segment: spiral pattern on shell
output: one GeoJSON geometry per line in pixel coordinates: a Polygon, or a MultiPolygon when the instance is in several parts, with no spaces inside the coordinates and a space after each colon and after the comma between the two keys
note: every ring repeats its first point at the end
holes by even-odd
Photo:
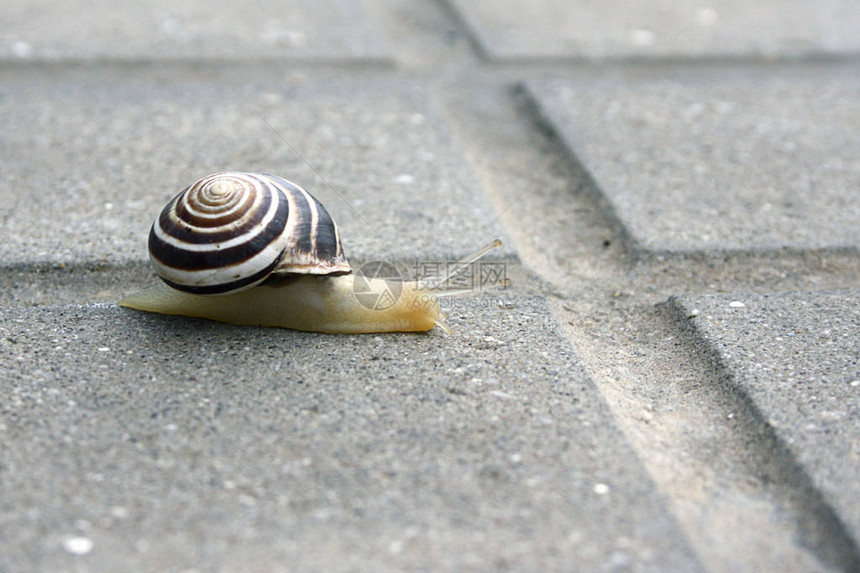
{"type": "Polygon", "coordinates": [[[352,271],[344,254],[336,225],[322,204],[301,187],[280,177],[260,173],[224,172],[207,176],[186,188],[170,201],[153,224],[149,237],[149,253],[157,273],[170,287],[197,294],[226,294],[250,288],[262,282],[272,273],[321,274],[344,274],[352,271]]]}

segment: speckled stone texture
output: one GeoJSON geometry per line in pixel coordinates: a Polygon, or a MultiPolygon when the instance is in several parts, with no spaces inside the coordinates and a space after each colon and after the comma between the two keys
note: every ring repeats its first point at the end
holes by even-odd
{"type": "Polygon", "coordinates": [[[214,59],[229,60],[281,58],[321,61],[332,60],[382,60],[390,57],[390,50],[363,0],[342,0],[319,2],[312,0],[261,0],[248,4],[223,0],[200,3],[183,1],[149,0],[125,4],[120,7],[108,0],[52,2],[45,0],[10,0],[4,3],[3,16],[0,20],[0,58],[15,61],[194,59],[214,59]]]}
{"type": "Polygon", "coordinates": [[[198,568],[264,570],[413,570],[432,563],[432,570],[563,570],[573,563],[586,570],[696,571],[700,566],[592,383],[559,338],[545,304],[538,298],[465,298],[449,310],[455,335],[336,336],[236,327],[99,306],[9,310],[0,326],[0,373],[2,457],[0,498],[3,504],[0,569],[59,570],[72,568],[72,557],[62,544],[79,535],[92,540],[93,550],[80,564],[90,571],[198,568]]]}
{"type": "Polygon", "coordinates": [[[684,252],[734,250],[860,248],[860,203],[857,199],[860,164],[860,75],[853,69],[834,71],[803,69],[784,74],[766,71],[719,70],[680,74],[637,73],[592,79],[537,81],[527,84],[542,114],[558,132],[605,197],[639,252],[684,252]]]}
{"type": "Polygon", "coordinates": [[[851,531],[856,542],[860,541],[860,482],[857,478],[860,473],[860,335],[860,290],[827,293],[748,294],[677,298],[672,302],[682,314],[689,317],[697,333],[713,348],[741,391],[745,393],[793,454],[851,531]]]}
{"type": "Polygon", "coordinates": [[[859,571],[858,349],[860,262],[860,4],[849,0],[712,3],[411,0],[60,2],[8,0],[0,15],[0,573],[155,571],[530,572],[859,571]],[[500,236],[506,245],[486,256],[513,284],[442,301],[452,333],[335,336],[236,326],[117,308],[117,300],[157,282],[145,249],[150,225],[170,197],[204,175],[227,170],[268,172],[293,180],[318,197],[337,222],[351,263],[386,260],[427,277],[500,236]]]}
{"type": "Polygon", "coordinates": [[[598,2],[559,0],[451,0],[475,32],[482,47],[492,58],[510,60],[550,58],[628,58],[632,57],[699,58],[754,56],[773,58],[787,58],[820,54],[848,54],[860,51],[860,39],[856,32],[860,24],[860,7],[852,0],[806,0],[746,2],[737,0],[715,3],[689,3],[665,0],[640,3],[617,0],[598,2]]]}
{"type": "Polygon", "coordinates": [[[154,218],[173,195],[205,174],[227,170],[258,171],[282,176],[303,186],[325,205],[339,226],[347,255],[362,260],[383,258],[407,262],[461,257],[503,234],[466,163],[455,150],[426,83],[385,77],[345,79],[323,74],[315,78],[302,74],[279,76],[271,81],[226,79],[200,82],[184,80],[182,72],[168,73],[168,83],[153,83],[151,79],[114,81],[99,74],[58,81],[6,71],[0,90],[0,115],[6,118],[0,151],[8,163],[0,175],[0,199],[6,206],[0,225],[0,260],[6,264],[24,262],[77,263],[147,261],[145,238],[154,218]]]}

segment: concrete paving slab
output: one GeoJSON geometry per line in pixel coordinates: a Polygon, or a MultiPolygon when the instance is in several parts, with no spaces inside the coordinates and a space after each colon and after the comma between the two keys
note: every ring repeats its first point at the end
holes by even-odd
{"type": "Polygon", "coordinates": [[[734,250],[856,248],[860,245],[860,202],[856,201],[860,168],[860,72],[851,66],[833,71],[801,69],[780,73],[749,69],[667,73],[658,78],[648,72],[590,79],[534,81],[527,85],[542,113],[593,178],[637,250],[651,252],[680,252],[734,250]]]}
{"type": "Polygon", "coordinates": [[[0,478],[0,568],[10,571],[75,569],[80,571],[213,569],[274,570],[563,570],[574,564],[581,570],[692,571],[700,569],[686,542],[597,391],[559,336],[544,300],[536,297],[477,298],[461,299],[448,307],[454,335],[329,336],[274,329],[239,328],[205,321],[144,314],[104,305],[6,309],[0,328],[1,459],[0,478]]]}
{"type": "Polygon", "coordinates": [[[122,73],[84,70],[57,80],[37,74],[5,72],[0,89],[0,112],[4,125],[0,146],[5,165],[0,178],[0,200],[6,207],[0,219],[0,263],[124,263],[146,260],[146,239],[150,224],[167,201],[183,187],[209,173],[226,170],[260,171],[280,175],[301,184],[323,202],[339,225],[347,255],[358,259],[391,258],[401,261],[462,256],[502,234],[496,218],[464,160],[454,149],[427,83],[376,75],[347,78],[293,74],[242,79],[214,74],[209,80],[187,80],[181,71],[167,72],[158,80],[129,78],[122,73]]]}
{"type": "Polygon", "coordinates": [[[119,4],[105,0],[68,1],[60,3],[43,0],[10,0],[4,3],[3,17],[0,21],[0,59],[24,61],[31,60],[83,60],[218,59],[281,58],[313,60],[389,59],[391,54],[385,38],[369,14],[365,1],[338,0],[319,3],[312,0],[259,0],[250,4],[220,0],[201,3],[187,1],[157,0],[119,4]]]}
{"type": "Polygon", "coordinates": [[[860,480],[860,394],[860,291],[851,290],[827,293],[795,293],[760,295],[747,294],[681,297],[672,301],[682,315],[690,318],[695,329],[716,352],[740,389],[747,394],[842,520],[856,543],[860,542],[860,480]]]}
{"type": "Polygon", "coordinates": [[[860,24],[860,6],[849,0],[797,0],[787,3],[773,0],[751,3],[737,0],[717,3],[688,3],[666,0],[643,3],[633,3],[622,0],[591,2],[559,0],[451,0],[473,29],[484,51],[493,59],[661,57],[700,58],[755,56],[771,58],[824,54],[856,53],[860,48],[860,39],[856,32],[860,24]]]}

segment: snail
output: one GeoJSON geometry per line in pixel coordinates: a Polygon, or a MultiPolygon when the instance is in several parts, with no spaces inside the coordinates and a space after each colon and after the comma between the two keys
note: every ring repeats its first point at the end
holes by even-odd
{"type": "MultiPolygon", "coordinates": [[[[119,306],[157,313],[204,318],[238,325],[271,326],[326,333],[360,333],[429,330],[438,325],[448,332],[433,287],[451,275],[427,281],[404,281],[362,276],[360,290],[377,293],[400,292],[400,296],[386,305],[370,305],[356,297],[356,276],[343,251],[337,226],[323,205],[302,187],[280,177],[261,173],[221,172],[203,178],[184,189],[167,204],[151,227],[148,244],[150,259],[163,284],[122,299],[119,306]]],[[[498,239],[458,263],[460,269],[502,244],[498,239]]]]}

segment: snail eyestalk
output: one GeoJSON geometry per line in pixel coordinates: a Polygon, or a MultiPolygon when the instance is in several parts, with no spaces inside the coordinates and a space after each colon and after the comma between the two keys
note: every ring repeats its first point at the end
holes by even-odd
{"type": "MultiPolygon", "coordinates": [[[[443,285],[450,280],[462,274],[468,270],[469,266],[484,256],[493,249],[501,247],[503,243],[498,237],[490,243],[470,254],[458,261],[444,274],[426,279],[422,279],[422,284],[427,285],[431,289],[440,290],[443,285]]],[[[444,290],[435,294],[435,298],[444,298],[471,293],[474,289],[463,289],[461,290],[444,290]]],[[[505,288],[509,287],[511,283],[509,279],[505,278],[498,283],[483,288],[505,288]]]]}

